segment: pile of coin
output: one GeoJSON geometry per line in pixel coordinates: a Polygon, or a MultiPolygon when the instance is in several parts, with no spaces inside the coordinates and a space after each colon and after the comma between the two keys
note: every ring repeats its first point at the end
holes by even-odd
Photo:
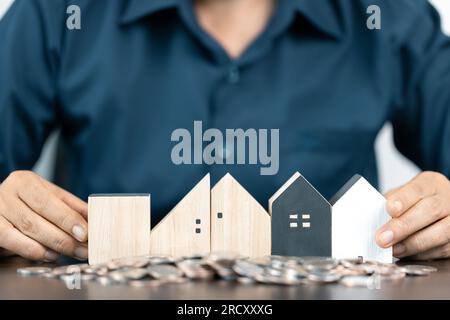
{"type": "Polygon", "coordinates": [[[298,257],[270,256],[254,259],[249,259],[231,254],[212,254],[205,256],[200,255],[176,259],[162,256],[147,256],[135,257],[113,260],[107,263],[96,265],[80,264],[53,268],[41,267],[22,268],[17,270],[18,274],[25,276],[38,276],[48,278],[56,278],[65,281],[95,281],[103,285],[121,284],[136,287],[154,287],[170,283],[183,283],[189,281],[207,281],[218,280],[233,281],[244,284],[258,283],[280,285],[295,285],[337,283],[350,287],[362,286],[367,287],[377,286],[382,281],[393,281],[402,279],[406,276],[426,276],[438,270],[430,266],[412,265],[399,266],[395,264],[370,261],[364,261],[360,258],[339,260],[328,257],[298,257]]]}

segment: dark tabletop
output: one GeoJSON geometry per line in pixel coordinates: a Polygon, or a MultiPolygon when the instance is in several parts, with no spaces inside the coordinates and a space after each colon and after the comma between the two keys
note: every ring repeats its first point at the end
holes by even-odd
{"type": "Polygon", "coordinates": [[[0,299],[154,299],[218,299],[222,300],[245,299],[384,299],[450,299],[450,260],[446,260],[417,263],[437,267],[439,271],[426,277],[410,277],[394,282],[381,282],[381,289],[353,288],[347,288],[336,284],[330,285],[314,285],[289,287],[270,285],[241,285],[224,282],[202,282],[179,284],[173,284],[152,288],[136,288],[119,285],[109,286],[103,286],[94,282],[83,282],[80,290],[68,290],[63,281],[36,277],[25,277],[17,275],[16,270],[21,267],[34,265],[22,259],[16,258],[0,258],[0,299]]]}

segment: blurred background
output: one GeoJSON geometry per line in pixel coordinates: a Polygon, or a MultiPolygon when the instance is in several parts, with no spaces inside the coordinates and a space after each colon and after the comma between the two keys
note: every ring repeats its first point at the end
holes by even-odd
{"type": "MultiPolygon", "coordinates": [[[[376,147],[379,169],[380,187],[383,192],[406,182],[416,175],[420,171],[415,165],[398,153],[393,143],[392,134],[392,127],[388,123],[380,133],[376,142],[376,147]]],[[[50,136],[43,151],[40,159],[34,168],[36,172],[48,179],[52,180],[52,169],[54,165],[55,157],[55,147],[58,137],[57,131],[50,136]]],[[[450,0],[429,0],[441,14],[443,31],[450,35],[450,0]]],[[[14,1],[15,0],[0,0],[0,19],[14,1]]]]}

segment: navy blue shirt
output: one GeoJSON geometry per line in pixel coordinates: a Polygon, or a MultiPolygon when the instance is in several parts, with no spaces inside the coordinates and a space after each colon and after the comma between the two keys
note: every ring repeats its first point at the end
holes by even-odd
{"type": "Polygon", "coordinates": [[[220,45],[197,24],[191,0],[17,0],[0,23],[0,181],[14,170],[32,168],[50,131],[59,128],[61,132],[57,161],[56,182],[85,200],[90,193],[151,192],[154,223],[170,210],[208,171],[214,183],[228,171],[265,207],[270,197],[297,169],[328,198],[356,172],[377,186],[377,169],[374,151],[374,139],[387,121],[393,122],[396,145],[401,152],[425,170],[435,170],[450,176],[450,40],[442,34],[438,15],[425,0],[280,0],[274,15],[264,31],[238,59],[231,59],[220,45]],[[261,176],[259,165],[175,165],[171,160],[171,151],[175,143],[169,139],[176,128],[193,129],[194,120],[203,121],[203,128],[280,129],[280,166],[277,175],[261,176]],[[70,3],[81,7],[81,30],[70,30],[66,27],[67,7],[70,3]],[[381,7],[381,30],[369,30],[366,25],[368,6],[373,4],[381,7]]]}

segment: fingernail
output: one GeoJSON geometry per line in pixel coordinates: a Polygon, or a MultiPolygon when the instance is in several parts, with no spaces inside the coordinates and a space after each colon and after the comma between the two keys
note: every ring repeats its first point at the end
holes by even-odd
{"type": "Polygon", "coordinates": [[[378,237],[379,243],[384,247],[385,247],[389,246],[392,242],[394,238],[394,235],[392,231],[390,230],[389,230],[382,232],[378,237]]]}
{"type": "Polygon", "coordinates": [[[400,244],[395,245],[393,249],[393,255],[399,257],[397,256],[401,256],[406,250],[406,246],[404,244],[400,243],[400,244]]]}
{"type": "Polygon", "coordinates": [[[80,225],[76,225],[72,228],[72,232],[74,236],[77,240],[81,242],[85,241],[86,233],[85,229],[81,226],[80,225]]]}
{"type": "Polygon", "coordinates": [[[56,252],[48,250],[45,252],[44,259],[45,261],[52,262],[58,259],[59,255],[56,252]]]}
{"type": "Polygon", "coordinates": [[[83,260],[88,258],[88,249],[85,247],[77,247],[74,252],[75,257],[83,260]]]}

